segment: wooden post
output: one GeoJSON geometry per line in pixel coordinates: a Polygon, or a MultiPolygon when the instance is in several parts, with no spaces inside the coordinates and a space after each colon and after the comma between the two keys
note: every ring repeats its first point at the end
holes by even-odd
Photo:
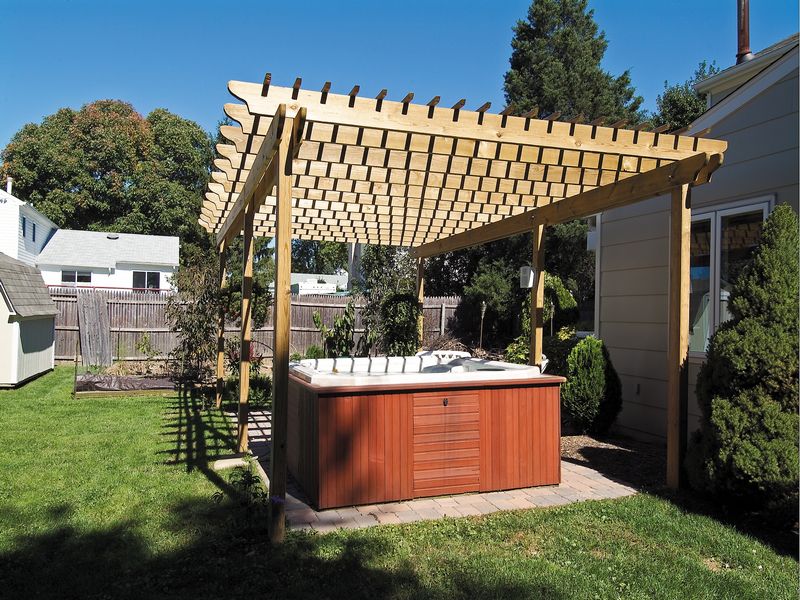
{"type": "Polygon", "coordinates": [[[424,315],[423,311],[424,305],[424,258],[417,258],[416,264],[417,270],[416,286],[418,307],[419,311],[417,320],[418,338],[418,345],[421,349],[423,343],[424,331],[424,315]]]}
{"type": "MultiPolygon", "coordinates": [[[[225,358],[224,354],[225,350],[225,307],[220,296],[218,312],[218,326],[216,376],[216,408],[220,408],[224,389],[225,363],[225,358]]],[[[226,255],[227,249],[224,239],[220,244],[218,249],[219,257],[219,289],[221,297],[223,289],[227,286],[226,267],[226,255]]]]}
{"type": "Polygon", "coordinates": [[[530,293],[530,311],[531,331],[529,355],[529,365],[541,365],[544,319],[543,309],[544,303],[544,282],[545,278],[544,267],[544,225],[539,223],[534,225],[532,232],[532,260],[531,264],[535,271],[534,283],[530,293]]]}
{"type": "Polygon", "coordinates": [[[685,449],[687,381],[686,364],[689,340],[690,259],[691,206],[689,185],[681,185],[673,189],[671,201],[669,293],[667,372],[667,486],[677,490],[681,481],[681,470],[685,449]]]}
{"type": "Polygon", "coordinates": [[[252,305],[251,301],[253,282],[254,245],[253,238],[255,207],[255,198],[249,198],[245,211],[243,234],[243,266],[242,289],[241,323],[240,338],[241,342],[240,351],[240,382],[238,416],[238,452],[243,453],[248,452],[249,385],[250,375],[250,358],[252,327],[252,305]]]}
{"type": "Polygon", "coordinates": [[[269,538],[272,543],[282,543],[285,532],[285,503],[287,476],[288,385],[289,371],[290,315],[291,289],[290,285],[292,214],[292,157],[291,150],[292,131],[296,124],[294,119],[288,119],[280,139],[274,168],[278,170],[276,174],[276,205],[275,248],[276,273],[274,311],[273,376],[273,396],[271,466],[269,517],[269,538]]]}

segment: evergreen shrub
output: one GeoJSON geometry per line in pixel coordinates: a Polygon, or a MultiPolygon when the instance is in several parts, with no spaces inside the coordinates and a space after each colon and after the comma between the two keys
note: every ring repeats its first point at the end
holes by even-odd
{"type": "Polygon", "coordinates": [[[697,382],[697,396],[701,414],[701,427],[692,438],[687,463],[689,481],[693,486],[744,506],[757,507],[790,504],[796,500],[798,485],[798,219],[790,207],[781,204],[765,222],[761,241],[752,259],[734,283],[729,303],[732,319],[720,326],[710,340],[706,362],[701,369],[697,382]]]}
{"type": "Polygon", "coordinates": [[[570,352],[567,359],[567,382],[562,386],[561,395],[562,406],[574,426],[581,431],[599,434],[606,433],[615,420],[622,406],[621,387],[620,381],[602,341],[593,337],[587,337],[579,342],[570,352]]]}

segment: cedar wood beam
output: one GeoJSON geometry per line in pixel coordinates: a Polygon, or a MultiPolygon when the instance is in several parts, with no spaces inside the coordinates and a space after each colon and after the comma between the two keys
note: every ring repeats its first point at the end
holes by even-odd
{"type": "Polygon", "coordinates": [[[467,248],[531,231],[534,223],[549,225],[585,217],[607,210],[620,207],[663,194],[680,185],[697,185],[709,182],[712,173],[722,164],[722,154],[699,153],[695,155],[646,172],[557,201],[545,206],[537,208],[433,242],[421,245],[411,250],[412,254],[418,258],[430,257],[443,253],[467,248]]]}

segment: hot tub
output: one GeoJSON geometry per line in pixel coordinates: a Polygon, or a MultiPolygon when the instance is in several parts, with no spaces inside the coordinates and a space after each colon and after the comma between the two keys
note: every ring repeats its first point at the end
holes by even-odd
{"type": "Polygon", "coordinates": [[[318,509],[460,493],[556,484],[560,483],[560,412],[559,391],[563,378],[541,374],[538,367],[472,358],[467,354],[442,352],[402,357],[350,358],[305,360],[290,364],[288,451],[289,470],[318,509]]]}

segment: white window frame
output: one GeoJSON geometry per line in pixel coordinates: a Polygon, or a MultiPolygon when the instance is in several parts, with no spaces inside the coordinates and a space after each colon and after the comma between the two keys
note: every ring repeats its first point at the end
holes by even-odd
{"type": "MultiPolygon", "coordinates": [[[[721,224],[723,217],[762,210],[764,221],[774,208],[775,200],[775,195],[767,195],[706,207],[702,207],[693,212],[691,220],[693,224],[698,221],[710,220],[711,232],[710,260],[709,291],[712,299],[709,332],[709,336],[713,335],[719,326],[719,305],[721,290],[719,275],[721,267],[721,224]]],[[[705,359],[707,352],[689,351],[689,358],[705,359]]]]}

